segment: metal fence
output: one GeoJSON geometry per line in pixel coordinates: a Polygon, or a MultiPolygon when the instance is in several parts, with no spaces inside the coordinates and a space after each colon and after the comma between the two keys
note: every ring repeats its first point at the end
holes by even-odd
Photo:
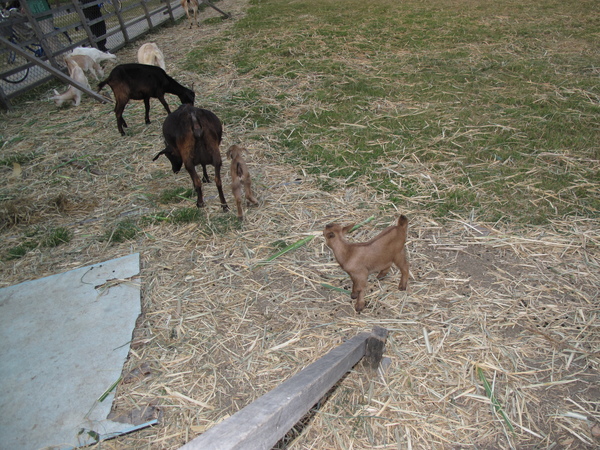
{"type": "Polygon", "coordinates": [[[21,8],[3,9],[0,21],[0,105],[5,109],[10,108],[10,99],[18,96],[50,80],[53,76],[45,67],[44,62],[59,70],[66,72],[63,55],[78,46],[91,46],[114,52],[151,30],[168,21],[174,21],[185,15],[179,0],[69,0],[63,4],[50,8],[46,0],[21,0],[21,8]]]}

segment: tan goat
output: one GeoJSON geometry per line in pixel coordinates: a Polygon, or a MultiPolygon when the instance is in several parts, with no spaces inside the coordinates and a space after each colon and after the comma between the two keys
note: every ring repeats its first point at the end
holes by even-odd
{"type": "Polygon", "coordinates": [[[164,70],[166,70],[164,55],[157,45],[151,42],[150,43],[146,43],[141,46],[140,47],[137,55],[138,63],[142,64],[153,65],[160,67],[164,70]]]}
{"type": "MultiPolygon", "coordinates": [[[[60,94],[54,89],[54,96],[49,99],[54,101],[57,106],[61,106],[68,102],[77,107],[81,101],[82,92],[70,84],[68,88],[63,94],[60,94]]],[[[71,58],[65,58],[71,78],[89,89],[91,89],[82,68],[71,58]]]]}
{"type": "Polygon", "coordinates": [[[236,202],[238,219],[243,221],[242,197],[241,190],[242,184],[244,187],[246,200],[248,205],[258,205],[258,202],[252,193],[251,186],[251,178],[246,164],[242,156],[242,151],[247,149],[235,145],[231,145],[226,154],[231,160],[230,170],[232,182],[232,190],[236,202]]]}
{"type": "Polygon", "coordinates": [[[87,55],[79,55],[69,54],[64,58],[68,65],[68,60],[74,61],[84,72],[88,72],[94,76],[96,80],[104,77],[104,72],[102,68],[94,59],[87,55]]]}
{"type": "Polygon", "coordinates": [[[405,244],[407,236],[408,220],[405,216],[401,215],[396,226],[391,226],[382,231],[378,236],[365,243],[350,243],[345,238],[346,233],[355,225],[343,226],[336,224],[328,224],[323,231],[327,246],[333,250],[336,259],[342,269],[350,275],[353,285],[351,298],[356,299],[355,310],[360,313],[365,307],[364,293],[369,273],[378,272],[377,278],[381,279],[386,276],[393,263],[401,271],[401,279],[399,285],[399,290],[406,290],[409,276],[409,267],[405,249],[405,244]]]}
{"type": "Polygon", "coordinates": [[[199,0],[181,0],[181,5],[185,12],[187,17],[190,22],[190,27],[192,29],[194,21],[198,27],[200,26],[198,16],[199,0]],[[190,14],[190,8],[192,10],[193,20],[190,14]]]}

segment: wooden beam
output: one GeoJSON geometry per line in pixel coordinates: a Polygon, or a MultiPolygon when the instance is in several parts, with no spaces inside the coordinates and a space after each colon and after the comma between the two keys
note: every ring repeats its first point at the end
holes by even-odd
{"type": "Polygon", "coordinates": [[[9,41],[5,37],[0,37],[0,43],[7,47],[9,49],[24,57],[31,62],[49,72],[57,78],[75,87],[95,99],[103,103],[109,102],[109,100],[103,96],[82,85],[63,73],[63,72],[57,69],[34,55],[30,52],[24,50],[19,46],[9,41]]]}
{"type": "MultiPolygon", "coordinates": [[[[334,349],[268,393],[259,398],[229,418],[218,424],[182,447],[181,450],[269,450],[335,385],[342,376],[358,363],[365,353],[367,342],[374,334],[365,332],[357,335],[334,349]]],[[[376,338],[379,342],[383,334],[379,333],[376,338]]]]}
{"type": "Polygon", "coordinates": [[[208,0],[204,0],[204,3],[211,7],[220,13],[226,18],[230,18],[232,16],[229,14],[224,12],[213,4],[212,2],[208,0]]]}

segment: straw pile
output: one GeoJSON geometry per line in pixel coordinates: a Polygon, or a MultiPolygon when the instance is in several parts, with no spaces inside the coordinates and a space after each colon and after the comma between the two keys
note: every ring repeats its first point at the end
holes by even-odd
{"type": "MultiPolygon", "coordinates": [[[[70,243],[55,249],[36,248],[22,258],[1,263],[2,286],[140,251],[143,312],[134,333],[131,353],[117,392],[114,414],[141,421],[158,416],[159,425],[97,445],[105,449],[138,448],[175,449],[265,393],[348,338],[377,325],[390,330],[385,355],[391,359],[389,366],[373,378],[357,366],[280,444],[278,448],[313,449],[412,448],[592,448],[600,445],[600,337],[598,309],[600,231],[597,223],[582,218],[518,231],[455,215],[442,226],[420,211],[418,198],[394,205],[366,185],[346,188],[340,179],[334,192],[319,191],[314,179],[281,162],[270,146],[277,144],[268,130],[255,130],[243,123],[226,125],[224,148],[238,142],[252,150],[247,159],[260,205],[247,211],[245,223],[238,229],[222,218],[214,183],[205,186],[207,205],[202,223],[176,225],[161,221],[137,222],[142,231],[132,240],[117,245],[101,238],[122,220],[153,216],[156,194],[165,189],[191,186],[187,173],[172,174],[167,160],[150,161],[163,144],[160,129],[164,113],[157,101],[152,103],[151,126],[143,126],[143,104],[134,101],[125,111],[131,134],[123,139],[117,133],[112,107],[86,100],[81,107],[57,111],[53,105],[31,101],[31,107],[7,114],[0,127],[4,136],[18,137],[4,147],[12,153],[41,153],[35,164],[0,168],[6,185],[2,187],[2,247],[15,247],[26,233],[64,225],[75,233],[70,243]],[[365,241],[395,221],[400,212],[410,217],[408,249],[411,267],[409,291],[399,292],[397,270],[381,281],[370,278],[367,310],[358,316],[348,295],[335,288],[350,289],[349,277],[340,269],[320,235],[325,224],[359,222],[372,215],[376,218],[353,234],[353,239],[365,241]],[[282,248],[313,234],[311,242],[264,265],[256,265],[282,248]]],[[[177,50],[232,25],[231,21],[196,31],[182,23],[152,36],[167,56],[167,66],[183,84],[200,83],[204,89],[217,89],[237,78],[233,71],[215,80],[176,70],[177,50]]],[[[427,174],[428,167],[416,161],[390,161],[388,170],[427,174]]],[[[238,18],[247,5],[226,0],[218,5],[238,18]]],[[[137,45],[119,52],[119,62],[134,61],[137,45]]],[[[171,212],[195,204],[185,200],[167,207],[171,212]]],[[[198,104],[218,112],[218,105],[205,105],[200,92],[198,104]]]]}

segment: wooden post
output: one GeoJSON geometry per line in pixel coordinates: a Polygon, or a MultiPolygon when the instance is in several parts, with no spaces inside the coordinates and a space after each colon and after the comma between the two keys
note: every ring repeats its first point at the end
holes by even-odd
{"type": "MultiPolygon", "coordinates": [[[[368,339],[374,338],[380,343],[383,335],[387,336],[387,330],[379,328],[377,333],[361,333],[337,347],[268,393],[259,398],[229,418],[216,425],[198,437],[184,445],[180,450],[269,450],[337,383],[339,379],[355,365],[365,354],[368,339]]],[[[381,356],[383,347],[376,351],[381,356]]]]}

